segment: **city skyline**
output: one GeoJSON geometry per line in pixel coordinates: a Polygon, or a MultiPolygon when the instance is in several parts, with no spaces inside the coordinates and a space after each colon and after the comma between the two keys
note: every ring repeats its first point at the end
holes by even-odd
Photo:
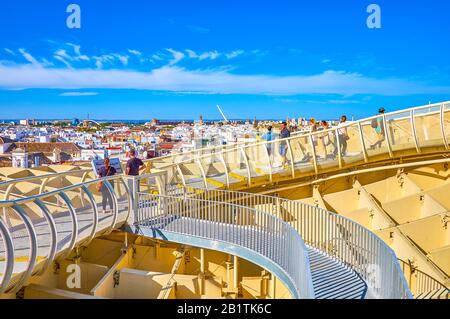
{"type": "Polygon", "coordinates": [[[39,119],[85,118],[88,112],[93,119],[116,120],[142,120],[156,118],[171,120],[196,119],[202,114],[205,119],[221,119],[215,104],[220,104],[228,117],[238,119],[267,119],[309,117],[333,119],[343,114],[357,118],[373,115],[381,105],[390,111],[402,108],[450,100],[450,67],[447,59],[450,48],[450,28],[445,17],[450,5],[440,0],[424,1],[376,1],[381,9],[382,29],[369,29],[366,24],[368,1],[332,1],[322,0],[314,2],[286,1],[278,2],[264,1],[257,5],[235,1],[207,4],[200,1],[167,3],[130,1],[126,7],[118,1],[75,1],[81,8],[81,29],[69,29],[66,24],[68,2],[55,3],[45,0],[38,3],[26,3],[27,10],[20,10],[25,1],[3,2],[0,18],[0,119],[34,118],[39,119]]]}

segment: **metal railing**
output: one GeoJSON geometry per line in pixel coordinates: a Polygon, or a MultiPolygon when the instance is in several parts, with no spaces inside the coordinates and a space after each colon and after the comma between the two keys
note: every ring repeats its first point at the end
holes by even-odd
{"type": "Polygon", "coordinates": [[[167,196],[144,193],[139,193],[137,197],[139,201],[139,208],[135,215],[135,225],[193,237],[201,238],[210,241],[224,242],[227,247],[231,244],[237,246],[234,253],[252,261],[252,253],[256,253],[258,257],[267,260],[264,264],[272,271],[275,263],[277,270],[283,272],[288,282],[281,276],[280,280],[284,281],[294,298],[314,298],[309,259],[307,249],[297,231],[287,223],[271,214],[252,208],[231,203],[176,196],[167,196]],[[248,251],[241,252],[243,247],[248,251]]]}
{"type": "MultiPolygon", "coordinates": [[[[377,236],[369,230],[353,221],[344,217],[317,207],[300,202],[271,196],[222,190],[199,190],[187,192],[187,196],[207,202],[211,201],[237,205],[256,209],[270,214],[277,217],[290,225],[296,230],[307,245],[318,249],[355,271],[362,277],[369,287],[369,295],[378,298],[394,299],[412,298],[412,295],[393,250],[389,247],[377,236]]],[[[169,193],[179,192],[173,189],[169,193]]]]}
{"type": "MultiPolygon", "coordinates": [[[[200,180],[204,187],[209,187],[215,178],[227,188],[237,179],[244,179],[249,186],[257,178],[262,182],[272,182],[274,174],[286,178],[299,177],[327,172],[370,162],[384,156],[391,158],[399,156],[424,154],[450,150],[450,102],[442,102],[393,112],[364,119],[327,130],[322,130],[306,134],[296,134],[287,139],[281,139],[268,142],[250,143],[243,143],[203,149],[146,160],[153,169],[165,169],[168,173],[168,182],[184,185],[193,180],[200,180]],[[346,129],[349,140],[339,142],[339,133],[346,129]],[[286,165],[282,166],[283,158],[278,152],[286,147],[286,165]],[[372,122],[377,122],[378,128],[372,127],[372,122]]],[[[39,182],[39,193],[44,192],[46,186],[52,178],[61,177],[83,173],[82,181],[87,180],[91,169],[84,169],[79,171],[72,171],[34,176],[7,181],[0,183],[0,191],[4,192],[4,199],[8,199],[14,184],[22,182],[39,182]]]]}
{"type": "Polygon", "coordinates": [[[275,174],[289,178],[311,175],[366,163],[382,158],[395,158],[401,156],[424,154],[450,150],[450,102],[444,102],[379,115],[353,122],[348,122],[331,129],[296,135],[289,138],[222,148],[212,148],[171,155],[146,161],[152,168],[169,170],[170,179],[185,186],[191,180],[201,180],[204,187],[208,187],[212,179],[222,176],[223,186],[229,187],[234,177],[241,176],[245,179],[248,185],[252,185],[252,181],[263,176],[267,182],[271,182],[275,174]],[[347,138],[342,137],[345,131],[347,138]]]}
{"type": "Polygon", "coordinates": [[[0,208],[4,213],[3,219],[0,215],[0,293],[16,293],[34,274],[42,274],[56,258],[66,256],[75,248],[81,245],[87,245],[97,236],[101,234],[107,234],[125,223],[131,212],[131,193],[123,176],[113,176],[81,183],[37,195],[17,199],[0,201],[0,208]],[[103,214],[100,210],[105,198],[109,199],[103,208],[110,208],[108,214],[103,214]],[[99,182],[103,183],[102,191],[98,193],[97,188],[99,182]],[[6,214],[12,222],[6,223],[4,219],[6,214]]]}
{"type": "Polygon", "coordinates": [[[410,286],[415,298],[422,299],[450,299],[450,289],[448,288],[442,283],[425,273],[415,267],[409,262],[404,261],[399,259],[400,264],[409,285],[410,286]]]}

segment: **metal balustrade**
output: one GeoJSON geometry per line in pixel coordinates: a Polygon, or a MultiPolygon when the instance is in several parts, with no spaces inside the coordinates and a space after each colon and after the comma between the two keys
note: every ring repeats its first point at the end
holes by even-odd
{"type": "Polygon", "coordinates": [[[0,218],[0,293],[16,293],[27,281],[33,275],[41,274],[58,258],[64,258],[77,247],[88,245],[95,237],[108,233],[124,224],[131,213],[131,196],[125,178],[120,176],[115,176],[86,182],[28,197],[0,201],[0,208],[4,214],[0,218]],[[101,203],[105,194],[112,201],[108,203],[109,213],[101,212],[101,203]],[[105,189],[104,193],[99,193],[96,189],[98,182],[103,182],[105,189]]]}
{"type": "Polygon", "coordinates": [[[407,262],[399,259],[400,264],[403,271],[407,280],[409,286],[414,294],[414,298],[421,299],[450,299],[450,290],[442,283],[416,268],[414,266],[411,262],[407,262]]]}
{"type": "Polygon", "coordinates": [[[78,246],[88,244],[95,237],[109,232],[133,220],[138,226],[206,240],[215,243],[226,243],[236,248],[229,252],[255,260],[257,264],[274,272],[286,285],[294,297],[313,298],[314,294],[305,243],[333,257],[357,272],[367,281],[375,297],[390,298],[409,298],[410,293],[396,263],[392,263],[393,253],[380,239],[359,225],[342,217],[302,203],[266,196],[234,192],[205,190],[188,193],[175,188],[167,188],[168,195],[137,193],[139,181],[150,176],[133,177],[133,191],[129,191],[127,177],[116,176],[88,182],[29,197],[0,202],[0,207],[7,211],[13,223],[9,226],[0,218],[0,287],[0,293],[6,292],[11,293],[17,292],[32,275],[43,273],[54,259],[65,257],[78,246]],[[107,215],[100,212],[99,208],[102,198],[94,188],[102,180],[113,200],[112,213],[107,215]]]}
{"type": "MultiPolygon", "coordinates": [[[[270,196],[248,193],[219,190],[211,190],[200,189],[185,193],[190,198],[200,200],[206,203],[210,201],[236,205],[255,209],[275,216],[292,226],[300,235],[306,244],[327,254],[358,273],[366,282],[373,297],[390,299],[407,298],[413,298],[395,254],[381,239],[369,230],[353,221],[344,217],[317,207],[300,202],[270,196]]],[[[171,188],[168,193],[179,193],[179,189],[171,188]]]]}
{"type": "MultiPolygon", "coordinates": [[[[234,184],[253,185],[257,181],[263,184],[278,179],[288,179],[334,171],[375,161],[402,157],[441,153],[450,151],[450,101],[385,114],[349,123],[341,127],[304,134],[298,134],[287,139],[260,143],[232,145],[183,153],[150,160],[152,168],[167,172],[163,184],[176,186],[170,190],[169,195],[178,196],[185,192],[179,186],[210,189],[211,185],[229,187],[234,184]],[[349,140],[339,143],[339,130],[347,130],[349,140]],[[283,167],[279,149],[286,147],[286,162],[283,167]],[[378,135],[373,126],[374,121],[380,128],[378,135]]],[[[95,190],[96,180],[87,181],[90,170],[85,170],[48,174],[1,182],[0,189],[5,198],[0,204],[0,292],[14,292],[32,275],[47,268],[50,261],[82,244],[86,244],[101,232],[107,232],[124,223],[131,211],[136,212],[136,201],[132,202],[123,177],[115,177],[107,180],[122,186],[114,187],[105,182],[113,198],[113,214],[103,219],[98,211],[100,197],[95,190]],[[82,183],[45,193],[47,186],[54,179],[82,173],[82,183]],[[34,183],[39,190],[31,196],[15,191],[16,187],[25,182],[34,183]],[[126,214],[120,212],[122,206],[126,206],[126,214]],[[70,228],[62,227],[62,222],[70,228]]],[[[263,198],[268,202],[259,203],[258,209],[283,219],[299,232],[307,244],[326,252],[354,269],[369,282],[376,277],[376,282],[371,284],[374,294],[386,297],[397,296],[410,297],[410,292],[406,289],[398,270],[398,263],[393,262],[393,252],[375,236],[360,226],[340,216],[301,203],[279,199],[274,203],[259,195],[251,195],[255,204],[263,198]],[[274,211],[267,211],[268,207],[274,211]]],[[[226,202],[235,195],[228,193],[221,198],[226,202]]],[[[161,193],[161,187],[154,189],[161,193]]]]}
{"type": "Polygon", "coordinates": [[[275,175],[279,179],[286,179],[318,174],[355,166],[375,161],[440,152],[450,151],[450,101],[393,112],[371,117],[330,129],[304,134],[297,134],[289,138],[257,143],[226,146],[196,150],[153,159],[146,161],[154,169],[163,169],[169,172],[169,181],[185,186],[202,187],[208,188],[215,184],[227,187],[244,181],[249,187],[257,182],[263,183],[272,182],[275,175]],[[340,137],[341,131],[347,131],[349,140],[340,137]],[[286,160],[280,154],[280,148],[286,148],[286,160]]]}
{"type": "MultiPolygon", "coordinates": [[[[216,242],[223,242],[227,246],[234,245],[239,248],[233,250],[234,254],[252,261],[267,260],[263,262],[267,270],[277,273],[281,272],[284,276],[278,278],[284,282],[294,298],[314,298],[314,291],[312,283],[308,253],[306,247],[297,231],[287,223],[271,214],[252,208],[225,202],[221,202],[176,196],[167,196],[144,193],[139,193],[137,197],[139,202],[139,207],[135,215],[135,225],[139,228],[149,228],[167,233],[180,234],[216,242]],[[258,258],[253,257],[256,252],[258,258]]],[[[262,262],[256,262],[261,266],[262,262]]]]}

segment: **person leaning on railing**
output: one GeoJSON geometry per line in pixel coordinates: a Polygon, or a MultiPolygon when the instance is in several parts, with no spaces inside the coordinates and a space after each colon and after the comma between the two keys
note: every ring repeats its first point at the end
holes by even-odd
{"type": "Polygon", "coordinates": [[[145,169],[146,166],[142,160],[136,157],[136,152],[133,148],[130,152],[130,156],[131,158],[127,161],[125,174],[129,176],[138,176],[141,169],[145,169]]]}

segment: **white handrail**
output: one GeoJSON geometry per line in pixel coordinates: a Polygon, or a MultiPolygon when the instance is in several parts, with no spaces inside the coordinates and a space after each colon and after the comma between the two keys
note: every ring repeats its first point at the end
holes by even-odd
{"type": "Polygon", "coordinates": [[[287,286],[294,298],[314,298],[314,292],[307,249],[303,241],[295,229],[287,223],[272,215],[256,209],[225,202],[206,201],[201,199],[176,196],[167,196],[144,193],[138,193],[139,209],[135,216],[135,226],[142,227],[147,227],[177,234],[200,238],[208,241],[223,242],[228,246],[232,244],[237,246],[233,253],[253,261],[252,253],[241,252],[243,248],[257,254],[259,259],[265,259],[265,269],[273,270],[272,264],[276,265],[275,269],[285,274],[280,278],[287,286]],[[287,280],[283,280],[286,276],[287,280]]]}
{"type": "MultiPolygon", "coordinates": [[[[251,176],[248,172],[254,164],[249,164],[254,161],[262,161],[266,167],[271,180],[274,173],[272,160],[264,153],[268,147],[275,149],[275,145],[288,142],[290,161],[290,167],[293,178],[297,177],[295,164],[306,162],[298,157],[297,153],[294,157],[291,143],[295,142],[299,145],[303,153],[307,143],[311,149],[312,159],[309,172],[316,175],[322,172],[322,165],[326,164],[328,168],[333,167],[338,169],[358,164],[359,161],[347,162],[352,159],[350,155],[342,154],[342,147],[338,132],[345,129],[351,129],[359,141],[353,143],[353,152],[358,152],[361,156],[360,163],[368,163],[371,157],[385,154],[392,158],[406,155],[399,151],[408,150],[412,151],[416,154],[426,153],[424,142],[418,135],[416,121],[421,120],[429,116],[433,117],[425,127],[427,131],[433,128],[435,122],[439,121],[441,135],[432,137],[435,144],[429,146],[441,146],[444,152],[449,148],[446,133],[444,121],[444,114],[450,112],[450,108],[445,108],[447,102],[435,104],[417,107],[374,116],[354,122],[346,123],[339,127],[296,135],[288,138],[242,145],[238,147],[214,150],[214,152],[198,155],[201,151],[178,154],[173,155],[172,163],[160,162],[160,158],[155,158],[147,161],[155,164],[154,167],[158,169],[167,169],[173,166],[175,159],[179,157],[176,165],[183,165],[208,159],[212,161],[214,156],[228,154],[234,156],[235,164],[242,164],[246,166],[247,174],[247,183],[250,184],[251,176]],[[385,137],[376,143],[381,149],[382,143],[388,151],[368,152],[373,149],[367,146],[369,131],[375,136],[375,129],[370,128],[371,120],[381,119],[381,133],[385,137]],[[335,140],[335,158],[330,160],[327,156],[323,161],[319,161],[319,157],[323,153],[314,142],[326,137],[334,136],[335,140]],[[405,121],[404,125],[409,125],[411,133],[405,145],[393,139],[399,137],[391,129],[397,127],[396,121],[405,121]],[[259,146],[266,149],[261,149],[262,153],[257,152],[247,159],[240,160],[241,149],[258,151],[259,146]],[[399,113],[406,116],[398,117],[399,113]],[[423,110],[427,111],[418,113],[423,110]]],[[[230,170],[219,171],[226,176],[229,181],[230,170]]],[[[435,152],[436,148],[431,147],[429,152],[435,152]]],[[[288,171],[287,167],[277,171],[288,171]]],[[[425,135],[425,140],[430,139],[425,135]]],[[[346,144],[353,141],[350,139],[346,144]]],[[[183,175],[182,179],[187,180],[183,175]]],[[[325,150],[325,155],[329,152],[325,150]]],[[[252,152],[243,152],[247,154],[252,152]]]]}
{"type": "Polygon", "coordinates": [[[382,240],[371,231],[349,219],[317,207],[298,201],[294,201],[272,196],[221,190],[198,190],[189,194],[192,198],[238,204],[247,207],[252,207],[275,215],[292,225],[307,244],[324,252],[356,271],[367,283],[372,294],[379,298],[413,298],[394,251],[382,240]]]}
{"type": "MultiPolygon", "coordinates": [[[[7,226],[0,216],[0,237],[4,251],[0,251],[0,256],[4,253],[6,259],[4,272],[0,277],[0,294],[6,292],[10,293],[17,292],[26,282],[31,275],[42,273],[55,258],[64,257],[76,247],[90,240],[94,237],[122,226],[127,220],[131,212],[131,196],[123,176],[111,176],[100,179],[93,180],[32,196],[10,200],[0,200],[0,209],[10,210],[17,215],[21,223],[15,226],[7,226]],[[98,211],[96,206],[100,204],[94,197],[89,188],[102,181],[113,201],[112,215],[106,219],[111,218],[111,223],[99,225],[98,218],[98,211]],[[83,220],[85,229],[91,227],[91,232],[82,238],[79,233],[82,220],[78,213],[79,209],[90,209],[94,219],[90,221],[83,220]],[[43,222],[47,224],[49,231],[47,235],[51,244],[40,242],[37,236],[36,225],[43,222]],[[62,197],[68,211],[52,212],[58,205],[50,200],[56,196],[62,197]],[[28,263],[24,271],[17,267],[16,258],[19,254],[25,253],[28,258],[28,263]],[[72,226],[69,231],[69,235],[65,234],[68,230],[58,229],[58,220],[64,222],[68,213],[72,226]],[[75,198],[84,194],[89,198],[85,206],[82,201],[78,201],[75,208],[74,198],[67,196],[68,192],[77,194],[75,198]],[[42,212],[43,218],[35,217],[39,215],[29,213],[29,205],[33,205],[42,212]],[[24,240],[29,242],[28,246],[16,248],[17,244],[16,240],[24,240]],[[16,237],[14,233],[23,231],[25,228],[28,235],[16,237]],[[119,208],[124,213],[119,220],[119,208]],[[112,188],[110,183],[118,183],[116,187],[112,188]],[[39,263],[37,257],[45,259],[39,263]],[[45,256],[37,254],[45,252],[45,256]],[[119,207],[119,199],[122,207],[119,207]]],[[[44,234],[40,233],[40,239],[44,234]]]]}

